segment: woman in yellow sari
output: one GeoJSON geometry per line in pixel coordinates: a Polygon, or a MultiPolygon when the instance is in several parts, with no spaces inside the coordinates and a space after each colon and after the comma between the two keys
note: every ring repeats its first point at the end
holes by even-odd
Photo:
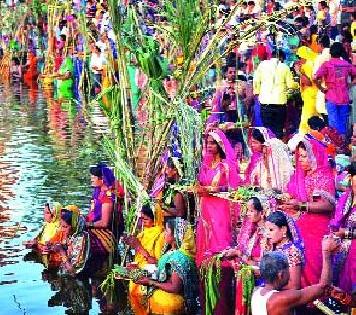
{"type": "Polygon", "coordinates": [[[309,48],[305,46],[301,46],[297,51],[297,55],[301,58],[302,64],[300,68],[300,81],[301,96],[303,100],[304,104],[302,109],[301,120],[299,128],[299,133],[306,134],[308,131],[308,124],[307,122],[309,118],[318,114],[316,108],[316,99],[318,88],[312,80],[313,72],[314,61],[318,55],[309,48]]]}
{"type": "Polygon", "coordinates": [[[166,223],[165,238],[167,244],[171,248],[158,261],[158,281],[147,278],[141,278],[137,283],[148,286],[148,297],[146,314],[165,315],[192,315],[197,313],[198,299],[198,287],[199,283],[197,271],[194,259],[196,250],[193,230],[186,220],[180,218],[176,218],[166,223]]]}
{"type": "MultiPolygon", "coordinates": [[[[131,236],[124,238],[124,241],[129,245],[135,249],[136,253],[134,261],[140,269],[144,269],[147,264],[156,264],[162,254],[165,244],[165,240],[163,227],[154,225],[154,216],[150,207],[146,205],[142,207],[141,213],[141,217],[143,225],[143,231],[138,234],[137,237],[131,236]]],[[[129,292],[132,309],[136,315],[146,314],[146,307],[142,302],[147,290],[139,284],[130,282],[129,287],[129,292]]]]}
{"type": "Polygon", "coordinates": [[[32,247],[37,249],[41,251],[45,249],[45,245],[53,238],[60,228],[60,215],[62,207],[61,203],[55,203],[52,212],[48,203],[44,207],[43,213],[44,217],[44,222],[42,227],[37,237],[31,240],[25,242],[26,247],[32,247]]]}

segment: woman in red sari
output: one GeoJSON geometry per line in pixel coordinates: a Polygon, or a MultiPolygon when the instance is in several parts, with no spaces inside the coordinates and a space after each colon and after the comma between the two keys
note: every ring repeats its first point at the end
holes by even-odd
{"type": "Polygon", "coordinates": [[[27,69],[24,75],[24,81],[27,83],[31,83],[31,82],[36,80],[38,76],[37,65],[37,58],[33,52],[29,51],[27,55],[27,61],[26,65],[27,69]]]}
{"type": "Polygon", "coordinates": [[[302,288],[314,284],[318,283],[322,268],[322,254],[321,243],[323,236],[329,232],[329,222],[335,206],[335,184],[332,170],[328,160],[327,148],[319,142],[313,139],[305,139],[298,144],[296,152],[296,170],[291,179],[288,185],[287,201],[281,207],[286,211],[293,215],[298,217],[296,223],[299,229],[305,244],[305,266],[302,272],[302,288]]]}

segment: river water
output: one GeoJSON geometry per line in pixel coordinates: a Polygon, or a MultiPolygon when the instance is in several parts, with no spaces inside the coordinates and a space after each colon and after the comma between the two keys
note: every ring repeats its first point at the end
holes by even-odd
{"type": "Polygon", "coordinates": [[[54,274],[49,273],[40,263],[36,262],[33,253],[22,245],[23,241],[30,239],[36,236],[43,222],[43,203],[58,201],[64,204],[77,204],[85,215],[88,210],[90,192],[88,167],[106,158],[99,143],[103,133],[107,130],[107,121],[98,108],[73,101],[59,101],[51,98],[52,93],[35,88],[30,89],[20,85],[14,86],[0,85],[0,314],[8,315],[25,314],[79,314],[79,310],[84,314],[101,314],[99,302],[92,287],[84,281],[65,281],[54,274]],[[84,297],[85,303],[78,303],[74,292],[78,292],[79,297],[84,297]]]}

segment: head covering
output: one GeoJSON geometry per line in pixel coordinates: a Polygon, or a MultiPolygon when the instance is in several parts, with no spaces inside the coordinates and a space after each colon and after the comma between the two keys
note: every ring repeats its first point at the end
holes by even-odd
{"type": "Polygon", "coordinates": [[[77,231],[78,225],[78,218],[80,214],[80,212],[79,208],[75,205],[68,205],[64,208],[67,212],[68,210],[71,214],[71,221],[72,231],[75,232],[77,231]]]}
{"type": "Polygon", "coordinates": [[[294,153],[299,143],[304,140],[304,135],[299,133],[292,135],[292,138],[289,139],[288,144],[289,150],[294,153]]]}
{"type": "Polygon", "coordinates": [[[281,211],[285,216],[287,221],[288,227],[292,237],[292,240],[291,240],[294,245],[301,250],[304,251],[304,243],[302,239],[298,228],[293,218],[287,214],[285,212],[281,211]]]}
{"type": "MultiPolygon", "coordinates": [[[[240,182],[240,178],[238,174],[236,161],[235,158],[235,152],[226,136],[222,130],[218,129],[214,129],[214,130],[209,132],[207,136],[211,136],[225,154],[225,158],[223,161],[228,164],[229,168],[229,187],[236,188],[240,182]]],[[[208,166],[211,164],[212,159],[212,155],[206,152],[203,156],[203,160],[202,164],[208,166]]]]}
{"type": "Polygon", "coordinates": [[[299,47],[296,54],[297,54],[297,56],[303,59],[312,61],[315,60],[318,55],[313,50],[308,47],[304,46],[300,46],[302,47],[299,47]]]}
{"type": "Polygon", "coordinates": [[[255,129],[259,130],[263,137],[265,141],[266,142],[273,138],[275,138],[275,136],[273,132],[269,129],[264,127],[256,127],[252,128],[255,129]]]}
{"type": "Polygon", "coordinates": [[[192,258],[194,258],[196,252],[195,239],[193,230],[188,221],[185,220],[179,217],[175,218],[170,221],[173,225],[174,231],[174,237],[178,248],[186,255],[192,258]]]}
{"type": "Polygon", "coordinates": [[[104,183],[107,187],[113,187],[115,183],[115,177],[113,171],[104,163],[99,163],[98,165],[91,167],[90,168],[90,174],[102,178],[104,183]]]}
{"type": "MultiPolygon", "coordinates": [[[[310,162],[312,170],[322,172],[325,176],[329,176],[333,178],[332,170],[329,164],[328,157],[327,148],[317,140],[304,138],[301,142],[305,145],[308,159],[310,162]]],[[[288,192],[290,193],[301,202],[308,202],[308,197],[307,192],[305,184],[305,179],[306,173],[303,169],[300,163],[299,151],[298,148],[295,152],[295,159],[296,167],[295,172],[292,177],[288,185],[288,192]]]]}
{"type": "Polygon", "coordinates": [[[61,217],[61,213],[62,205],[60,203],[56,202],[55,202],[53,206],[53,209],[52,216],[53,214],[52,221],[53,222],[59,221],[61,217]]]}
{"type": "MultiPolygon", "coordinates": [[[[304,243],[301,237],[299,230],[294,221],[293,218],[284,212],[280,210],[278,210],[271,213],[270,222],[274,223],[272,217],[275,213],[276,216],[278,214],[283,216],[284,218],[285,216],[287,226],[290,233],[289,237],[290,239],[290,243],[288,244],[283,245],[282,248],[284,247],[287,248],[292,244],[298,248],[303,254],[304,250],[304,243]]],[[[267,217],[266,220],[269,221],[269,217],[267,217]]]]}

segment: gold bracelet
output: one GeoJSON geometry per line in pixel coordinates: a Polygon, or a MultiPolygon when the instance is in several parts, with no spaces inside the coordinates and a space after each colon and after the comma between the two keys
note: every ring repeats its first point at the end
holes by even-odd
{"type": "Polygon", "coordinates": [[[63,264],[64,263],[68,262],[68,257],[66,256],[61,256],[61,260],[63,264]]]}

